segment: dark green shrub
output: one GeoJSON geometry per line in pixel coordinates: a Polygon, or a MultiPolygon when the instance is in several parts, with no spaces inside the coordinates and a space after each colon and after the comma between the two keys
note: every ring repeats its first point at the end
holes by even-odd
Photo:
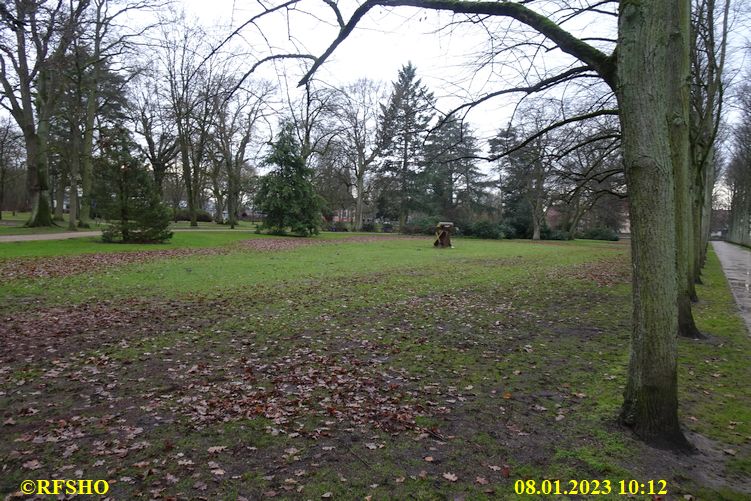
{"type": "Polygon", "coordinates": [[[474,236],[474,224],[469,221],[460,221],[456,223],[455,234],[459,236],[474,236]]]}
{"type": "Polygon", "coordinates": [[[393,227],[392,223],[383,223],[381,227],[383,233],[389,233],[393,232],[393,227]]]}
{"type": "Polygon", "coordinates": [[[473,225],[472,232],[473,230],[473,236],[483,239],[499,239],[503,238],[503,234],[500,229],[499,225],[490,221],[484,220],[486,221],[479,221],[473,225]]]}
{"type": "Polygon", "coordinates": [[[343,222],[339,221],[334,223],[329,226],[329,231],[338,232],[348,232],[349,230],[349,225],[343,222]]]}
{"type": "Polygon", "coordinates": [[[576,238],[585,239],[599,240],[614,241],[618,241],[619,237],[617,233],[613,230],[609,228],[592,228],[576,234],[576,238]]]}
{"type": "Polygon", "coordinates": [[[400,230],[401,233],[412,235],[431,235],[435,234],[436,226],[441,219],[440,217],[436,216],[426,217],[413,220],[404,225],[400,230]]]}
{"type": "Polygon", "coordinates": [[[514,226],[510,225],[505,222],[501,222],[498,227],[500,232],[503,234],[504,238],[512,239],[519,238],[519,236],[514,226]]]}
{"type": "MultiPolygon", "coordinates": [[[[190,214],[187,208],[181,208],[174,211],[174,221],[191,221],[190,214]]],[[[197,221],[202,222],[212,222],[213,220],[212,216],[207,211],[200,209],[196,210],[197,221]]]]}
{"type": "Polygon", "coordinates": [[[571,236],[569,232],[562,230],[552,230],[545,226],[541,231],[541,240],[570,240],[571,236]]]}
{"type": "Polygon", "coordinates": [[[374,232],[376,229],[375,223],[371,222],[366,222],[362,224],[362,226],[361,231],[366,232],[374,232]]]}

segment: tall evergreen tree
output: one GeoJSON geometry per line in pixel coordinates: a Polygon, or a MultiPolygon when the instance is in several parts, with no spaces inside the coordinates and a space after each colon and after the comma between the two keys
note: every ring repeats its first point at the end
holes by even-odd
{"type": "Polygon", "coordinates": [[[393,88],[387,104],[382,106],[380,132],[384,147],[382,155],[384,159],[380,169],[380,174],[391,181],[389,190],[398,208],[399,222],[402,228],[406,222],[410,211],[417,206],[419,190],[418,185],[420,168],[424,156],[423,141],[434,112],[435,97],[416,75],[416,68],[410,62],[399,70],[397,81],[393,82],[393,88]]]}
{"type": "Polygon", "coordinates": [[[443,124],[434,132],[429,135],[425,143],[424,176],[428,186],[426,206],[432,213],[450,219],[472,220],[486,207],[484,202],[490,184],[478,167],[473,157],[479,154],[478,142],[468,124],[463,124],[455,120],[450,120],[443,124]]]}
{"type": "Polygon", "coordinates": [[[256,201],[257,208],[266,215],[263,227],[278,233],[282,233],[289,229],[294,233],[303,236],[317,234],[321,223],[321,203],[312,183],[312,169],[306,167],[299,142],[297,141],[293,124],[285,123],[265,163],[276,168],[262,178],[256,201]]]}
{"type": "Polygon", "coordinates": [[[170,219],[169,211],[161,202],[159,194],[151,175],[140,158],[132,154],[137,150],[128,132],[121,127],[106,132],[101,139],[102,153],[98,159],[97,184],[93,201],[96,211],[102,215],[109,224],[103,231],[102,237],[105,242],[140,243],[154,243],[166,241],[172,237],[172,233],[169,229],[170,219]]]}
{"type": "Polygon", "coordinates": [[[546,182],[550,168],[545,161],[542,140],[539,138],[522,147],[517,146],[525,136],[524,132],[513,126],[498,132],[496,137],[490,140],[491,155],[497,155],[507,151],[511,151],[497,167],[499,174],[504,207],[504,219],[514,231],[516,237],[540,239],[542,227],[544,224],[545,208],[549,194],[546,188],[546,182]]]}

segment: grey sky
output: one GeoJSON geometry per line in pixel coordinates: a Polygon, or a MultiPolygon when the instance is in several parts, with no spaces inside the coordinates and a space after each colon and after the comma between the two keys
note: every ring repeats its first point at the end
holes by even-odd
{"type": "MultiPolygon", "coordinates": [[[[450,30],[440,30],[453,20],[465,19],[461,16],[410,8],[373,10],[315,76],[330,85],[339,85],[364,77],[389,82],[396,78],[397,70],[409,60],[417,66],[419,75],[438,98],[438,109],[446,111],[486,92],[511,85],[517,85],[526,79],[527,83],[534,83],[543,72],[571,64],[573,60],[557,51],[539,52],[534,58],[534,71],[526,75],[520,73],[531,66],[526,62],[517,64],[512,58],[509,66],[479,69],[466,64],[477,59],[473,56],[488,48],[488,36],[479,26],[459,25],[450,30]]],[[[300,3],[308,12],[307,16],[297,13],[290,16],[289,30],[286,15],[275,15],[261,21],[260,26],[267,41],[252,26],[242,31],[243,38],[233,42],[238,51],[254,46],[259,58],[272,52],[264,45],[270,44],[277,53],[303,50],[318,56],[335,37],[338,30],[334,25],[335,17],[322,1],[311,0],[300,3]]],[[[218,36],[224,36],[230,31],[229,26],[235,27],[260,11],[257,3],[238,0],[184,0],[185,10],[200,18],[202,24],[215,27],[212,31],[218,36]]],[[[507,124],[518,95],[491,100],[475,109],[467,118],[482,138],[487,139],[499,128],[507,124]]],[[[566,27],[577,35],[607,37],[615,32],[615,18],[598,15],[596,20],[590,16],[567,23],[566,27]]],[[[289,79],[296,81],[301,74],[298,63],[283,64],[289,79]]],[[[275,79],[281,65],[270,66],[259,74],[275,79]]],[[[346,18],[357,4],[343,0],[340,4],[346,18]]],[[[509,30],[506,34],[506,42],[519,39],[519,34],[509,30]]]]}

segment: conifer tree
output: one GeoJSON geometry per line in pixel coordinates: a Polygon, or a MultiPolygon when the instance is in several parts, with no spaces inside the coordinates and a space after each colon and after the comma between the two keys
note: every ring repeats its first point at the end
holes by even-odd
{"type": "Polygon", "coordinates": [[[381,175],[390,180],[391,192],[398,208],[400,227],[404,227],[410,211],[416,207],[419,199],[419,168],[422,164],[424,135],[427,133],[429,124],[434,114],[435,97],[416,75],[416,67],[409,63],[399,70],[397,82],[393,82],[393,88],[387,104],[382,106],[380,132],[384,147],[383,153],[384,161],[380,169],[381,175]]]}
{"type": "Polygon", "coordinates": [[[427,188],[425,208],[431,210],[432,214],[453,220],[458,219],[470,221],[483,210],[487,208],[484,203],[488,189],[491,185],[478,167],[474,158],[480,153],[477,141],[469,125],[450,119],[430,134],[425,142],[424,168],[423,176],[427,184],[427,188]]]}
{"type": "Polygon", "coordinates": [[[321,201],[315,191],[312,181],[312,169],[305,166],[305,162],[301,154],[301,148],[296,138],[293,124],[289,123],[284,124],[277,140],[274,144],[270,155],[266,160],[266,164],[275,167],[272,171],[262,178],[256,200],[257,208],[266,215],[262,227],[276,233],[284,233],[289,229],[292,233],[302,236],[317,234],[321,223],[321,201]]]}
{"type": "Polygon", "coordinates": [[[169,229],[170,219],[169,210],[161,203],[158,191],[149,172],[140,158],[134,156],[135,147],[126,131],[122,129],[116,129],[105,138],[97,172],[97,188],[94,200],[94,208],[109,224],[103,231],[102,238],[105,242],[138,243],[157,243],[166,241],[172,237],[172,233],[169,229]]]}

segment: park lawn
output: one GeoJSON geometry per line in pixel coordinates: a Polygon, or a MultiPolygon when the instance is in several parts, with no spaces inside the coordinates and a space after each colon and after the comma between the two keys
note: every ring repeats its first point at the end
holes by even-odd
{"type": "Polygon", "coordinates": [[[67,215],[64,215],[64,221],[58,221],[56,226],[33,228],[28,228],[24,227],[31,214],[27,212],[18,212],[14,215],[11,211],[2,211],[2,218],[0,218],[0,236],[11,235],[24,235],[43,234],[58,233],[68,231],[67,226],[67,215]]]}
{"type": "Polygon", "coordinates": [[[11,258],[54,256],[135,251],[143,251],[188,248],[205,248],[221,246],[242,240],[253,238],[261,238],[265,236],[239,231],[197,231],[193,232],[175,232],[170,240],[162,244],[112,244],[104,243],[99,236],[80,237],[51,241],[40,240],[34,241],[6,242],[0,242],[0,260],[11,258]]]}
{"type": "MultiPolygon", "coordinates": [[[[46,227],[34,227],[30,228],[23,226],[30,218],[30,212],[18,212],[14,215],[11,211],[3,211],[0,220],[0,236],[7,235],[30,235],[69,232],[68,225],[68,213],[63,214],[63,221],[57,221],[56,226],[46,227]]],[[[228,225],[223,225],[212,222],[198,222],[198,227],[191,227],[188,221],[171,222],[171,229],[199,231],[231,231],[228,225]]],[[[235,231],[253,231],[257,228],[257,223],[241,221],[236,224],[235,231]]],[[[102,226],[92,221],[92,227],[79,231],[98,231],[102,226]]]]}
{"type": "MultiPolygon", "coordinates": [[[[699,326],[711,336],[705,341],[680,340],[681,419],[701,453],[685,455],[645,447],[616,423],[628,356],[630,301],[628,247],[625,243],[489,241],[458,239],[454,250],[433,250],[430,237],[357,242],[326,234],[320,243],[277,252],[252,252],[237,246],[226,254],[185,256],[58,278],[10,280],[0,291],[3,352],[0,362],[0,408],[4,409],[4,440],[0,442],[0,494],[13,493],[25,478],[86,478],[110,480],[114,498],[159,497],[222,499],[319,499],[330,494],[333,499],[512,499],[516,479],[559,479],[566,490],[569,480],[611,480],[615,492],[621,480],[666,480],[671,499],[747,499],[751,488],[751,369],[747,361],[751,344],[715,258],[711,253],[696,310],[699,326]]],[[[61,245],[72,256],[92,242],[72,250],[67,242],[25,242],[16,256],[45,256],[61,245]]],[[[186,246],[227,234],[176,233],[186,246]]],[[[598,499],[624,499],[612,494],[598,499]]]]}

